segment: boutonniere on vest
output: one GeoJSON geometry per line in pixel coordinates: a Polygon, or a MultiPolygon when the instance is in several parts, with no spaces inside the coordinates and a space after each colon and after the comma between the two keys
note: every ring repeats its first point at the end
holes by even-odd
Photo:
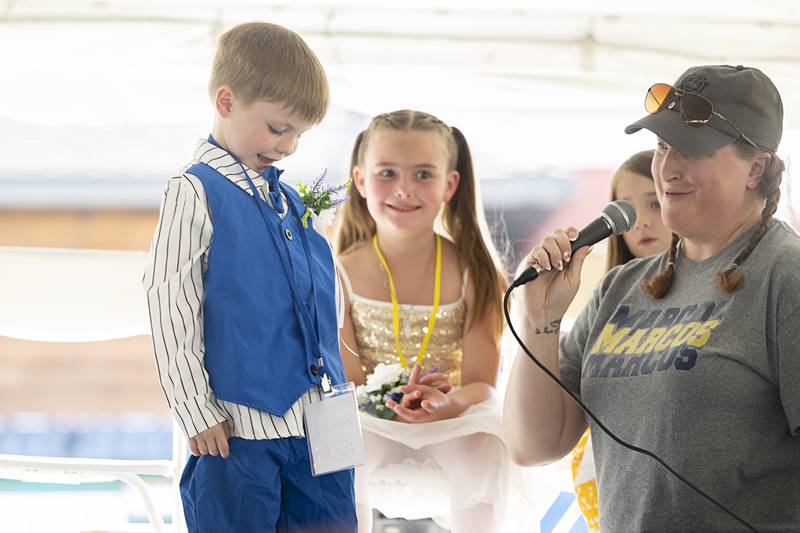
{"type": "Polygon", "coordinates": [[[301,217],[304,228],[308,228],[308,218],[312,217],[316,229],[324,235],[327,229],[332,223],[335,216],[336,208],[347,200],[347,196],[339,197],[339,194],[349,186],[349,181],[335,186],[330,186],[323,183],[326,176],[326,170],[310,187],[304,183],[298,182],[297,190],[306,209],[305,213],[301,217]]]}

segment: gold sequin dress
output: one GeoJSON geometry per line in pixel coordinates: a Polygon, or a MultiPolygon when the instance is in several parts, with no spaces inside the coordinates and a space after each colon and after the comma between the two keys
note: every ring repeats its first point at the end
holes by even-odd
{"type": "MultiPolygon", "coordinates": [[[[419,424],[414,424],[382,419],[362,413],[360,418],[367,452],[367,466],[357,469],[356,501],[362,500],[361,491],[369,490],[371,506],[378,509],[386,516],[413,519],[432,517],[443,527],[449,527],[446,517],[451,513],[450,504],[466,509],[478,503],[490,502],[499,518],[504,514],[508,483],[509,457],[502,440],[502,428],[499,401],[492,399],[470,407],[456,418],[419,424]],[[365,470],[369,471],[369,489],[360,485],[359,478],[365,470]]],[[[354,293],[346,271],[338,264],[350,306],[350,313],[363,370],[369,375],[378,363],[400,363],[395,350],[391,302],[370,299],[354,293]]],[[[463,336],[466,316],[462,281],[462,295],[457,301],[439,306],[435,326],[423,358],[423,372],[436,370],[448,374],[454,387],[460,386],[463,336]]],[[[400,343],[409,365],[413,364],[425,334],[432,306],[400,304],[400,343]]]]}
{"type": "MultiPolygon", "coordinates": [[[[360,351],[362,365],[365,375],[369,375],[379,363],[400,363],[400,359],[395,350],[392,309],[391,303],[369,299],[353,294],[350,300],[351,309],[350,314],[360,351]]],[[[457,302],[439,306],[433,333],[428,343],[426,352],[422,357],[423,372],[435,371],[448,374],[451,385],[459,386],[461,381],[462,343],[466,310],[462,297],[457,302]]],[[[400,345],[408,361],[408,365],[412,367],[426,333],[432,306],[412,305],[400,305],[400,345]]]]}

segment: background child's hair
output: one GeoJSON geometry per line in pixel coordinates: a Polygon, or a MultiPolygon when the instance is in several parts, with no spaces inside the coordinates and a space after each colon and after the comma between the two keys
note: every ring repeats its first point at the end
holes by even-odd
{"type": "MultiPolygon", "coordinates": [[[[785,168],[785,164],[774,151],[767,151],[758,149],[743,141],[738,141],[732,145],[739,158],[750,161],[763,153],[771,154],[756,191],[765,199],[765,204],[762,210],[760,222],[745,246],[734,259],[732,264],[716,274],[716,286],[725,293],[733,293],[739,288],[743,279],[743,275],[739,269],[769,228],[780,199],[780,186],[785,168]]],[[[680,237],[674,233],[672,243],[668,253],[668,267],[642,283],[643,290],[654,299],[663,298],[669,291],[675,275],[675,261],[680,237]]]]}
{"type": "Polygon", "coordinates": [[[321,121],[327,111],[329,103],[329,87],[324,70],[317,57],[298,34],[282,26],[261,22],[252,22],[235,26],[220,37],[213,63],[209,92],[212,98],[220,87],[227,85],[245,105],[258,101],[264,101],[286,105],[304,119],[315,124],[321,121]]]}
{"type": "MultiPolygon", "coordinates": [[[[651,166],[654,155],[654,150],[646,150],[635,154],[628,158],[619,168],[612,179],[611,186],[611,201],[617,200],[616,189],[625,171],[646,177],[653,181],[651,166]]],[[[634,256],[625,242],[622,235],[614,235],[609,239],[608,248],[606,270],[609,270],[615,266],[624,264],[634,258],[634,256]]]]}
{"type": "MultiPolygon", "coordinates": [[[[457,249],[459,259],[467,267],[474,291],[474,307],[471,325],[486,317],[494,321],[497,339],[504,328],[501,312],[502,299],[507,283],[500,259],[490,236],[473,170],[470,151],[463,134],[456,127],[449,127],[436,117],[426,113],[410,110],[400,110],[374,117],[367,129],[358,135],[351,158],[351,169],[362,164],[364,155],[374,132],[384,130],[407,131],[433,131],[440,134],[448,152],[448,171],[457,170],[460,175],[460,181],[454,196],[443,206],[439,221],[457,249]]],[[[335,239],[336,252],[342,254],[357,244],[371,239],[376,231],[375,223],[368,211],[366,201],[351,182],[348,191],[350,200],[343,205],[337,224],[335,239]]]]}

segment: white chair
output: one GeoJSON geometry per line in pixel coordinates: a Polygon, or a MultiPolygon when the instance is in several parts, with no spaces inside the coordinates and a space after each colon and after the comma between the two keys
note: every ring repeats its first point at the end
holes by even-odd
{"type": "MultiPolygon", "coordinates": [[[[147,257],[145,252],[72,249],[27,248],[0,247],[0,336],[33,341],[52,342],[85,342],[110,340],[149,334],[150,330],[146,298],[140,282],[147,257]]],[[[113,480],[120,480],[130,484],[142,498],[152,531],[159,533],[170,531],[183,531],[182,511],[177,486],[184,463],[186,445],[180,430],[173,425],[172,459],[168,460],[118,460],[9,455],[0,455],[0,478],[51,483],[84,483],[113,480]],[[173,525],[168,528],[157,511],[152,495],[142,476],[160,476],[172,481],[173,489],[172,511],[173,525]]]]}

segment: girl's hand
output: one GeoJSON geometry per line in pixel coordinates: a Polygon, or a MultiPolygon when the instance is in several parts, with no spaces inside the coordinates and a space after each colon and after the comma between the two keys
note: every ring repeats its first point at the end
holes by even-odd
{"type": "MultiPolygon", "coordinates": [[[[415,385],[419,384],[431,386],[437,389],[444,394],[449,393],[453,386],[448,381],[449,377],[447,374],[439,373],[431,373],[421,376],[421,366],[418,362],[414,367],[409,377],[409,381],[408,385],[415,385]]],[[[421,391],[412,391],[404,395],[400,402],[403,407],[410,409],[419,409],[422,395],[421,391]]]]}
{"type": "Polygon", "coordinates": [[[557,230],[543,239],[540,244],[532,249],[518,270],[518,274],[528,267],[538,265],[541,271],[537,279],[525,285],[522,290],[525,310],[531,324],[538,328],[546,328],[560,321],[578,291],[582,265],[591,248],[583,247],[571,255],[571,244],[578,236],[578,232],[573,226],[563,230],[557,230]]]}
{"type": "Polygon", "coordinates": [[[404,397],[412,395],[418,399],[419,404],[419,408],[412,409],[391,400],[386,401],[386,405],[396,413],[396,420],[409,423],[424,423],[447,418],[446,409],[451,403],[449,396],[443,393],[438,389],[429,385],[415,384],[410,384],[399,389],[404,393],[404,397]]]}

